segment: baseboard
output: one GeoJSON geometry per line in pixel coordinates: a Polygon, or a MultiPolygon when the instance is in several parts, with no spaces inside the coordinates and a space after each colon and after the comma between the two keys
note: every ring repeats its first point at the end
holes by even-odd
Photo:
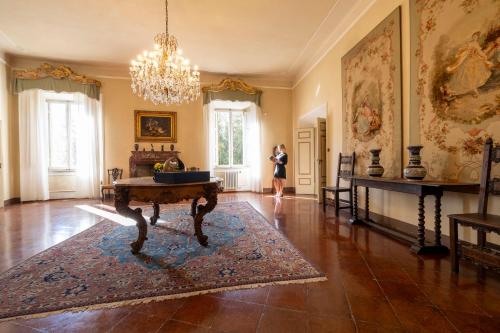
{"type": "Polygon", "coordinates": [[[4,206],[8,206],[16,204],[20,204],[21,203],[20,198],[12,198],[4,201],[4,206]]]}
{"type": "MultiPolygon", "coordinates": [[[[289,194],[295,194],[295,187],[284,187],[283,192],[289,194]]],[[[263,193],[273,193],[273,189],[271,188],[263,188],[263,193]]]]}

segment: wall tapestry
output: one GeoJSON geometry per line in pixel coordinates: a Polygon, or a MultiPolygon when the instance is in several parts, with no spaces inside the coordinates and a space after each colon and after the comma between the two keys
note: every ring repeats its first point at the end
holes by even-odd
{"type": "Polygon", "coordinates": [[[135,110],[135,142],[147,141],[150,142],[154,141],[167,142],[177,142],[177,116],[176,112],[156,111],[141,111],[135,110]]]}
{"type": "Polygon", "coordinates": [[[383,148],[380,156],[382,165],[385,169],[384,177],[400,177],[402,168],[401,95],[401,49],[400,8],[398,7],[342,58],[343,127],[344,138],[343,150],[346,154],[355,151],[357,156],[355,173],[360,174],[366,174],[367,167],[370,163],[370,155],[369,150],[375,148],[383,148]]]}
{"type": "Polygon", "coordinates": [[[500,0],[411,0],[411,90],[410,143],[420,142],[424,147],[422,151],[422,161],[427,168],[429,177],[454,180],[475,181],[479,180],[483,146],[487,137],[492,136],[496,142],[500,137],[500,0]]]}

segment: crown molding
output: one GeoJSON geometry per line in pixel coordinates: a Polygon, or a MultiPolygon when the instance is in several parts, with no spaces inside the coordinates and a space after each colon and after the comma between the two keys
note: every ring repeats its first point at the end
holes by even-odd
{"type": "Polygon", "coordinates": [[[292,66],[291,71],[296,73],[292,88],[295,89],[300,83],[342,39],[352,28],[366,13],[373,5],[378,0],[353,0],[351,1],[337,1],[311,38],[306,47],[292,66]]]}

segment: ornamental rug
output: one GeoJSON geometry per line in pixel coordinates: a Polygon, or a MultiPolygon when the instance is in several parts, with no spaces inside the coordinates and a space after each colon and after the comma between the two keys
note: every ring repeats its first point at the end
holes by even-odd
{"type": "Polygon", "coordinates": [[[137,229],[134,224],[124,225],[107,219],[72,237],[30,258],[18,265],[0,274],[0,320],[42,316],[52,313],[71,310],[75,311],[119,306],[235,289],[254,288],[271,284],[303,283],[327,280],[325,276],[310,264],[289,241],[247,202],[219,203],[214,211],[204,216],[203,229],[209,240],[208,248],[199,245],[195,237],[189,205],[162,205],[160,219],[155,226],[148,225],[148,238],[139,255],[132,255],[129,244],[137,238],[137,229]]]}

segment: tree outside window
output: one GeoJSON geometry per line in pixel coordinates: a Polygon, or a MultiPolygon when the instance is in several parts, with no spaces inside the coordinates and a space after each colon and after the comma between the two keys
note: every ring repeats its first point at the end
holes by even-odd
{"type": "Polygon", "coordinates": [[[217,165],[225,167],[242,166],[244,163],[244,137],[245,133],[244,120],[244,115],[243,111],[227,110],[216,110],[216,137],[217,143],[216,147],[217,151],[217,165]]]}

